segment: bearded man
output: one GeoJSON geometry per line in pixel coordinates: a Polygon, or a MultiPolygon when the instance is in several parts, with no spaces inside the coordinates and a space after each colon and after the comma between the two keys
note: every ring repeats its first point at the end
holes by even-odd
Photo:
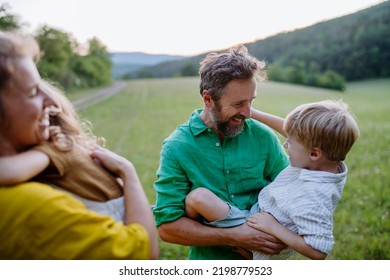
{"type": "Polygon", "coordinates": [[[260,251],[266,254],[276,254],[287,247],[274,237],[250,227],[246,223],[238,227],[224,228],[209,227],[198,221],[186,217],[185,206],[185,197],[193,190],[199,187],[207,188],[227,203],[242,209],[249,209],[257,200],[260,189],[270,183],[288,165],[289,161],[283,148],[273,130],[251,118],[251,105],[257,94],[257,82],[265,81],[266,75],[264,71],[265,63],[250,55],[245,47],[241,45],[220,53],[209,53],[201,63],[200,72],[200,93],[205,108],[193,112],[188,122],[179,126],[163,143],[157,177],[154,187],[157,193],[157,199],[154,215],[160,238],[164,241],[181,245],[190,246],[189,259],[244,259],[244,250],[253,251],[260,251]]]}

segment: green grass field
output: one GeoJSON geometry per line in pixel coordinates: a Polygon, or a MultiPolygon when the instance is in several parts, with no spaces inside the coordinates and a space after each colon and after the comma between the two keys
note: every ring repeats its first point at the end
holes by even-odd
{"type": "MultiPolygon", "coordinates": [[[[258,94],[253,106],[258,109],[282,116],[284,116],[298,104],[326,99],[342,99],[349,104],[357,118],[362,135],[349,154],[346,161],[349,168],[349,175],[342,199],[335,212],[334,222],[335,247],[327,259],[390,259],[390,105],[390,79],[350,83],[344,93],[322,89],[270,82],[259,85],[258,94]]],[[[155,203],[155,194],[153,186],[159,161],[159,155],[162,142],[177,125],[187,120],[193,110],[202,107],[197,78],[177,78],[169,79],[131,80],[124,91],[112,98],[86,109],[79,114],[92,122],[94,133],[98,136],[105,136],[108,148],[124,156],[134,163],[151,204],[155,203]]],[[[187,259],[187,247],[160,242],[160,259],[187,259]]],[[[303,259],[298,255],[296,259],[303,259]]]]}

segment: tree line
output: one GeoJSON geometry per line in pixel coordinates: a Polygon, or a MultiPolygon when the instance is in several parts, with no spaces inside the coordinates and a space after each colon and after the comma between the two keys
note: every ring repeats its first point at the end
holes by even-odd
{"type": "MultiPolygon", "coordinates": [[[[34,32],[34,36],[40,46],[42,56],[38,64],[38,69],[43,78],[50,80],[65,89],[82,88],[94,87],[106,85],[112,82],[111,72],[112,64],[106,47],[98,38],[94,37],[88,40],[87,46],[82,46],[73,38],[71,34],[59,29],[54,28],[47,25],[43,25],[34,32]]],[[[9,4],[2,4],[0,7],[0,30],[5,31],[19,29],[23,27],[19,17],[11,12],[9,4]]]]}
{"type": "MultiPolygon", "coordinates": [[[[252,55],[267,62],[267,72],[270,80],[328,88],[340,90],[344,89],[347,81],[352,81],[371,78],[382,78],[390,76],[390,2],[386,1],[380,4],[353,14],[316,24],[309,27],[289,32],[281,33],[271,37],[251,43],[245,44],[252,55]]],[[[112,82],[112,64],[106,46],[96,37],[89,40],[85,49],[67,32],[45,25],[35,31],[35,36],[40,45],[43,55],[38,66],[42,76],[57,82],[66,89],[92,87],[105,85],[112,82]]],[[[200,62],[207,54],[202,54],[186,59],[162,63],[155,66],[147,67],[124,77],[128,78],[152,78],[186,76],[197,76],[200,62]]],[[[0,7],[0,30],[6,30],[20,28],[21,24],[19,18],[10,12],[9,5],[3,3],[0,7]]]]}
{"type": "MultiPolygon", "coordinates": [[[[266,62],[268,76],[270,80],[321,87],[341,90],[345,88],[346,82],[372,78],[384,78],[390,76],[390,2],[388,1],[356,13],[320,23],[301,29],[283,33],[251,43],[245,44],[251,54],[257,58],[266,62]]],[[[168,62],[151,67],[147,67],[132,75],[135,77],[149,77],[196,76],[199,66],[199,62],[204,58],[206,54],[201,55],[178,61],[168,62]]]]}

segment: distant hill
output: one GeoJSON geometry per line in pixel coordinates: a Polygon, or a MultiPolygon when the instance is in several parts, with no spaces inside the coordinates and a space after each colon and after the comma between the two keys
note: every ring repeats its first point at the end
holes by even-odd
{"type": "MultiPolygon", "coordinates": [[[[312,85],[325,79],[331,79],[335,77],[341,77],[348,81],[372,78],[390,77],[390,0],[349,15],[318,23],[308,27],[288,32],[283,32],[262,40],[244,44],[252,55],[261,60],[265,60],[273,72],[269,71],[271,80],[281,73],[283,77],[273,79],[288,82],[312,85]],[[326,76],[319,77],[325,73],[326,76]]],[[[208,53],[176,61],[164,62],[142,70],[148,72],[149,77],[165,77],[180,76],[184,69],[192,68],[199,69],[199,63],[208,53]]]]}
{"type": "Polygon", "coordinates": [[[180,60],[188,57],[183,56],[163,55],[150,54],[139,52],[111,52],[110,55],[113,67],[112,68],[112,75],[114,79],[115,79],[127,74],[130,74],[144,67],[156,65],[163,62],[180,60]]]}

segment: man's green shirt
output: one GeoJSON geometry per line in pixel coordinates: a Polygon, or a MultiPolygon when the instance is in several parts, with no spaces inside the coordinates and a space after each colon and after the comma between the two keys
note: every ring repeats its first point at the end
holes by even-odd
{"type": "MultiPolygon", "coordinates": [[[[188,193],[195,188],[202,187],[208,188],[223,200],[241,209],[250,209],[253,204],[257,202],[259,191],[276,177],[289,163],[287,156],[279,140],[270,128],[252,119],[246,119],[242,132],[237,136],[230,138],[226,136],[222,144],[214,131],[206,126],[199,116],[201,109],[193,112],[188,122],[179,126],[163,143],[160,160],[160,164],[157,174],[157,180],[154,184],[157,195],[156,207],[154,213],[157,227],[164,223],[173,221],[185,216],[185,199],[188,193]]],[[[232,247],[215,247],[209,246],[205,247],[193,246],[190,250],[189,259],[242,259],[240,255],[232,251],[232,247]]]]}

